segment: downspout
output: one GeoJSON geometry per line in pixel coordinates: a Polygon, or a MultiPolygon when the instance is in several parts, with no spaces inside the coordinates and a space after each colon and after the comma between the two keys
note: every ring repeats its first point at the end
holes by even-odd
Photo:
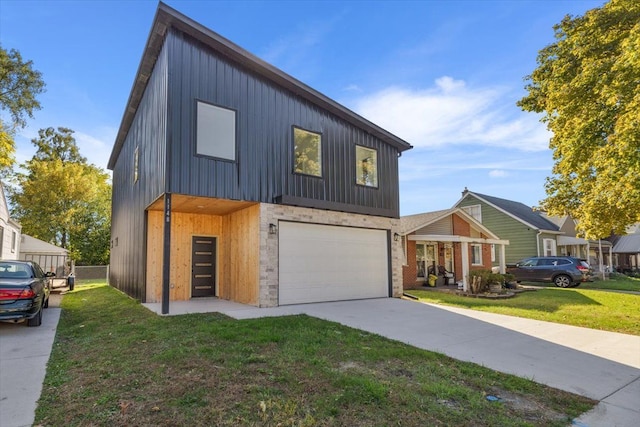
{"type": "Polygon", "coordinates": [[[540,249],[540,237],[542,233],[542,230],[540,230],[537,234],[537,256],[541,256],[540,249]]]}

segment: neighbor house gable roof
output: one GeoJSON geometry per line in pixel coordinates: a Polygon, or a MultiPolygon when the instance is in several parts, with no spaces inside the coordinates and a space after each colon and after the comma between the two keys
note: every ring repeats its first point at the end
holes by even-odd
{"type": "Polygon", "coordinates": [[[65,249],[28,235],[22,234],[21,238],[20,251],[21,254],[34,253],[44,254],[61,255],[67,255],[69,251],[65,249]]]}
{"type": "Polygon", "coordinates": [[[108,164],[108,168],[113,170],[127,134],[132,123],[159,54],[162,48],[166,34],[170,28],[174,28],[192,37],[213,49],[220,54],[225,56],[263,77],[303,98],[325,110],[330,112],[357,127],[362,129],[402,152],[412,148],[410,144],[373,123],[254,55],[227,39],[189,18],[160,1],[153,23],[125,110],[112,152],[108,164]]]}
{"type": "Polygon", "coordinates": [[[545,218],[531,208],[519,202],[508,200],[473,192],[466,190],[463,196],[454,206],[456,206],[463,200],[468,197],[473,197],[484,202],[511,217],[531,228],[540,231],[544,231],[554,233],[561,233],[558,226],[545,218]]]}
{"type": "Polygon", "coordinates": [[[450,208],[452,209],[441,210],[406,216],[400,218],[400,234],[407,235],[413,232],[436,222],[450,215],[455,214],[461,217],[482,233],[493,239],[498,239],[500,238],[483,225],[477,221],[463,210],[459,208],[450,208]]]}
{"type": "Polygon", "coordinates": [[[640,253],[640,233],[639,233],[620,236],[613,247],[612,252],[617,253],[640,253]]]}

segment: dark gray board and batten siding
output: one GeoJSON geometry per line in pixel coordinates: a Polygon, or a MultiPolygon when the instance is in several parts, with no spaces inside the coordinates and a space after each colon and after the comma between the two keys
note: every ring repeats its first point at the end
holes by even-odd
{"type": "Polygon", "coordinates": [[[110,276],[109,280],[111,285],[144,302],[145,298],[146,258],[146,224],[145,209],[165,191],[165,180],[167,120],[168,57],[166,47],[160,53],[122,147],[113,170],[112,211],[110,276]],[[138,147],[139,164],[139,180],[134,183],[134,154],[138,147]]]}
{"type": "Polygon", "coordinates": [[[325,201],[328,208],[394,217],[399,217],[398,172],[398,149],[290,92],[243,68],[183,33],[173,30],[168,33],[166,41],[175,60],[170,61],[171,148],[170,191],[174,193],[271,203],[291,201],[320,208],[325,201]],[[195,155],[196,99],[233,110],[237,112],[237,158],[235,162],[223,161],[195,155]],[[322,178],[293,173],[293,125],[322,134],[322,178]],[[355,144],[378,150],[378,165],[379,187],[373,188],[356,185],[355,166],[355,144]]]}

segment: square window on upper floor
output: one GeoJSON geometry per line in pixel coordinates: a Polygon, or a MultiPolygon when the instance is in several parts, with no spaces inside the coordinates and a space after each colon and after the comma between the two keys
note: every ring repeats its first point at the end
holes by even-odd
{"type": "Polygon", "coordinates": [[[236,161],[236,111],[207,103],[201,101],[197,101],[196,128],[196,154],[225,160],[236,161]]]}

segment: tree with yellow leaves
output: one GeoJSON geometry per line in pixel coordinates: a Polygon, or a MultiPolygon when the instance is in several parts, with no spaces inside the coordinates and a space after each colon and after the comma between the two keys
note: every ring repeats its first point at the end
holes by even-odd
{"type": "Polygon", "coordinates": [[[539,52],[536,69],[526,78],[528,95],[518,102],[522,110],[543,113],[543,120],[553,135],[550,142],[554,160],[552,176],[548,177],[545,185],[547,196],[541,203],[543,209],[553,215],[569,214],[578,221],[577,228],[581,236],[594,239],[607,237],[613,232],[623,235],[626,226],[640,222],[640,3],[636,0],[612,0],[599,8],[593,9],[578,17],[567,16],[554,27],[556,41],[539,52]]]}

